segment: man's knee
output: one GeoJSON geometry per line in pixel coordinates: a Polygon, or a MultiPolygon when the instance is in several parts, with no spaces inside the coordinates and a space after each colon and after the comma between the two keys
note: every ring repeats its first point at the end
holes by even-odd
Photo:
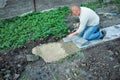
{"type": "Polygon", "coordinates": [[[93,39],[89,36],[83,36],[83,38],[89,41],[93,39]]]}

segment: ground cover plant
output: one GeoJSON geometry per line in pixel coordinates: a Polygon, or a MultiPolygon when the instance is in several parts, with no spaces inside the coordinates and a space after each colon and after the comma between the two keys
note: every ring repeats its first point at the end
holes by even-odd
{"type": "Polygon", "coordinates": [[[59,39],[66,35],[68,30],[67,30],[68,28],[65,23],[65,16],[69,14],[69,10],[68,7],[62,7],[64,8],[59,8],[55,10],[50,10],[52,11],[42,13],[36,12],[34,12],[25,16],[21,17],[18,17],[11,19],[4,20],[0,21],[0,49],[13,48],[20,47],[24,45],[24,43],[35,40],[39,38],[44,38],[52,36],[54,36],[58,39],[59,39]]]}

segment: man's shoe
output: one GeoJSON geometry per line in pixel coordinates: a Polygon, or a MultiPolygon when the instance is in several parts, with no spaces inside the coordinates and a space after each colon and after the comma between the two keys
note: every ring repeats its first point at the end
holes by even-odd
{"type": "Polygon", "coordinates": [[[103,36],[99,39],[103,39],[105,37],[106,33],[105,29],[104,31],[103,29],[101,32],[103,36]]]}

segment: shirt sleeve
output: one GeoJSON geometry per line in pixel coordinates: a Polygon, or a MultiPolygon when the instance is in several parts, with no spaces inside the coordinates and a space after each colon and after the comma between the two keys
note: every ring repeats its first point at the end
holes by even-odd
{"type": "Polygon", "coordinates": [[[80,21],[80,24],[78,29],[77,32],[78,33],[82,32],[86,27],[87,21],[87,19],[84,19],[80,21]]]}

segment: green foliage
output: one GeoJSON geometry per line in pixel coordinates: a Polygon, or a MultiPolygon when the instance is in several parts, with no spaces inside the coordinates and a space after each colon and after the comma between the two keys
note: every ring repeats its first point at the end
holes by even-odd
{"type": "Polygon", "coordinates": [[[73,61],[75,59],[76,55],[72,54],[70,54],[65,58],[68,60],[73,61]]]}
{"type": "Polygon", "coordinates": [[[78,51],[77,54],[78,55],[81,57],[84,57],[84,53],[80,51],[78,51]]]}
{"type": "Polygon", "coordinates": [[[68,28],[65,23],[65,16],[69,14],[69,10],[68,7],[62,7],[64,8],[59,8],[55,10],[53,10],[46,12],[42,13],[36,12],[34,12],[25,16],[13,18],[14,19],[9,19],[0,21],[0,49],[11,48],[9,47],[13,48],[20,47],[24,45],[24,43],[34,40],[38,39],[39,38],[44,38],[52,36],[56,36],[59,39],[63,37],[67,34],[68,28]]]}
{"type": "Polygon", "coordinates": [[[85,4],[81,4],[80,6],[85,7],[92,8],[90,9],[96,10],[98,8],[104,8],[106,5],[102,2],[99,1],[101,0],[95,0],[97,1],[92,0],[91,1],[85,4]]]}
{"type": "Polygon", "coordinates": [[[64,60],[62,59],[56,62],[59,64],[63,64],[64,62],[64,60]]]}

